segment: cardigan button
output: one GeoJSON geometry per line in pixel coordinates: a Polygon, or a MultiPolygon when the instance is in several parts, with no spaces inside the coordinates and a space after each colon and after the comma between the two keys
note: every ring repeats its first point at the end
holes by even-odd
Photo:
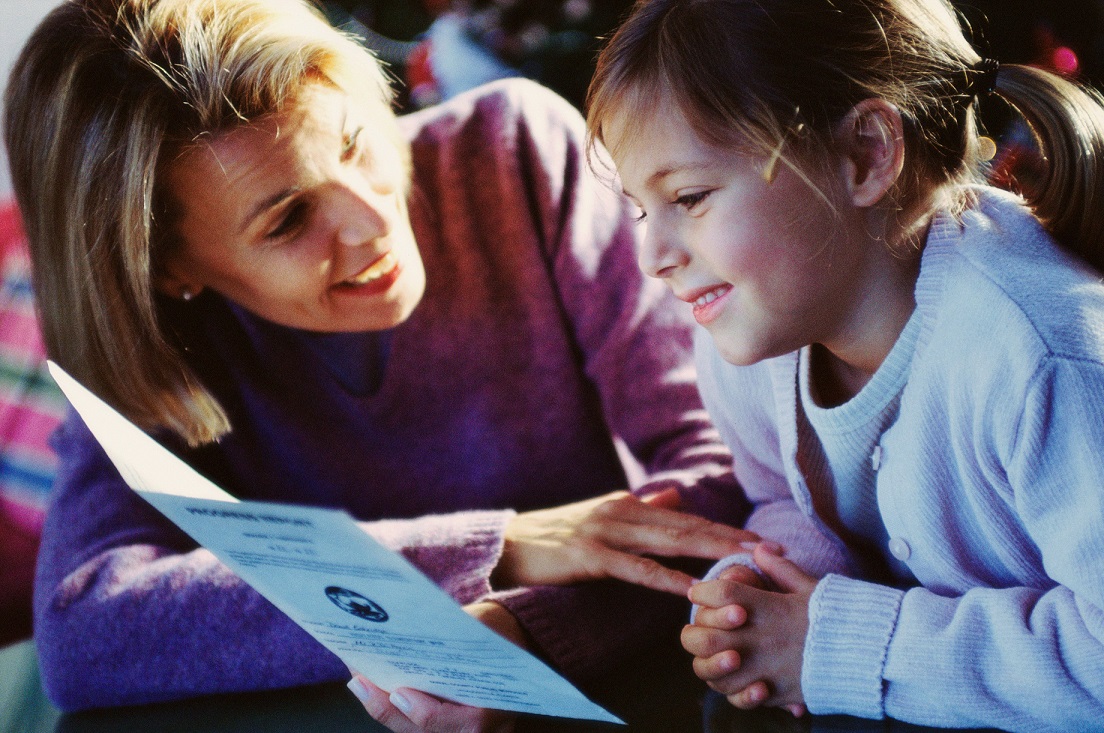
{"type": "Polygon", "coordinates": [[[911,554],[911,548],[906,540],[900,537],[895,537],[890,540],[888,544],[888,548],[892,556],[898,560],[904,562],[910,558],[911,554]]]}
{"type": "Polygon", "coordinates": [[[876,445],[874,448],[870,457],[872,468],[875,472],[879,471],[883,462],[883,450],[881,445],[876,445]]]}

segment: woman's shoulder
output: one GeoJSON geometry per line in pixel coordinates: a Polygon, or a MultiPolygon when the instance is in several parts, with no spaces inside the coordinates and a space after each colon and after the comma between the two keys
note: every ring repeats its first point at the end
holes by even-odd
{"type": "MultiPolygon", "coordinates": [[[[439,144],[461,140],[468,144],[484,142],[488,145],[507,146],[521,134],[538,142],[562,137],[566,134],[581,140],[585,137],[585,123],[580,112],[553,91],[531,80],[515,77],[487,83],[432,106],[400,117],[399,124],[414,144],[439,144]]],[[[491,154],[493,149],[489,148],[484,152],[491,154]]]]}

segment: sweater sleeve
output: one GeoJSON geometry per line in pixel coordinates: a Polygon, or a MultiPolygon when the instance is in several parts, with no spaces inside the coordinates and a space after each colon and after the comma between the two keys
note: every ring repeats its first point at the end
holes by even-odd
{"type": "MultiPolygon", "coordinates": [[[[47,516],[36,576],[35,627],[44,687],[51,700],[64,710],[150,703],[207,694],[279,688],[346,679],[349,671],[339,659],[129,489],[80,418],[72,414],[53,439],[60,460],[54,499],[47,516]]],[[[489,590],[488,578],[501,550],[502,528],[512,513],[487,511],[428,517],[418,520],[366,523],[362,527],[384,544],[397,549],[463,603],[489,590]]]]}
{"type": "MultiPolygon", "coordinates": [[[[1009,503],[1021,526],[994,540],[995,550],[1038,575],[1034,578],[1010,578],[1003,583],[975,583],[958,594],[918,588],[904,592],[832,577],[817,587],[807,640],[803,684],[810,711],[886,717],[948,727],[993,726],[1011,731],[1082,730],[1104,718],[1104,579],[1098,569],[1104,553],[1104,450],[1097,444],[1104,433],[1104,402],[1085,396],[1104,394],[1104,370],[1099,363],[1051,357],[1037,373],[1023,400],[1011,400],[1023,413],[989,432],[1010,437],[993,441],[992,452],[979,463],[1002,466],[1008,485],[991,488],[1009,503]]],[[[970,557],[953,557],[959,574],[970,574],[970,557]]],[[[994,420],[1007,417],[998,408],[994,420]]]]}

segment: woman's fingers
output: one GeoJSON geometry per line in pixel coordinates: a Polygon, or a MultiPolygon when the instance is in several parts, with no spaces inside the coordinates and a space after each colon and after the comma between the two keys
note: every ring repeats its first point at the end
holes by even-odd
{"type": "Polygon", "coordinates": [[[666,567],[654,559],[610,548],[600,543],[595,543],[588,547],[580,546],[578,562],[589,579],[599,579],[612,578],[660,591],[680,595],[686,595],[694,581],[691,576],[683,572],[666,567]]]}
{"type": "Polygon", "coordinates": [[[446,701],[415,690],[401,688],[389,694],[360,675],[354,675],[348,685],[372,717],[395,733],[507,733],[514,728],[515,716],[509,713],[472,707],[446,701]]]}
{"type": "Polygon", "coordinates": [[[676,503],[677,492],[663,491],[655,499],[642,500],[625,492],[618,492],[560,507],[523,513],[515,516],[505,528],[503,552],[492,579],[498,587],[543,584],[562,584],[595,579],[614,578],[671,593],[685,593],[691,580],[685,573],[668,569],[648,556],[718,559],[745,549],[744,544],[758,539],[755,534],[669,508],[676,503]]]}
{"type": "Polygon", "coordinates": [[[390,702],[411,722],[415,724],[417,731],[429,733],[505,733],[514,729],[515,716],[506,712],[471,707],[449,702],[415,690],[400,688],[392,693],[389,697],[390,702]]]}
{"type": "Polygon", "coordinates": [[[594,520],[588,527],[593,536],[609,546],[626,551],[639,552],[668,557],[691,557],[715,559],[746,550],[745,543],[755,542],[759,539],[756,534],[666,506],[672,502],[666,497],[675,492],[668,490],[660,493],[655,500],[641,499],[628,495],[620,496],[595,506],[594,520]]]}

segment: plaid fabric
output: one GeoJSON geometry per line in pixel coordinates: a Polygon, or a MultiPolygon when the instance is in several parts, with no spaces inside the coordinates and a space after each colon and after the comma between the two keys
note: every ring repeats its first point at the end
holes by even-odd
{"type": "Polygon", "coordinates": [[[0,354],[0,510],[10,522],[33,533],[38,533],[56,468],[56,458],[48,443],[48,438],[64,415],[66,401],[46,371],[44,349],[36,318],[30,280],[30,264],[18,211],[14,204],[0,204],[0,354]]]}

